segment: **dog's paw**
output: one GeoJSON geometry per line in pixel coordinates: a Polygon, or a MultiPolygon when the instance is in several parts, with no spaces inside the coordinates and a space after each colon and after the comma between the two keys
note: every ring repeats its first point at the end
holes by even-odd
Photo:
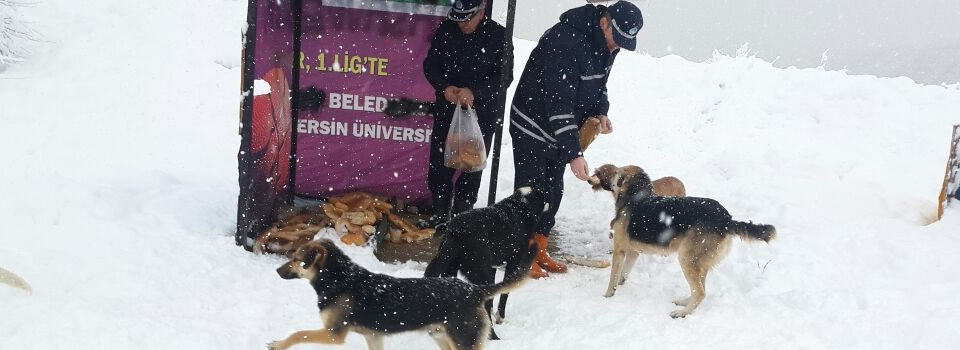
{"type": "Polygon", "coordinates": [[[676,305],[684,307],[688,305],[689,301],[690,298],[688,296],[687,298],[683,298],[675,300],[672,302],[676,305]]]}
{"type": "Polygon", "coordinates": [[[498,314],[494,317],[496,325],[497,324],[503,324],[504,322],[504,317],[503,317],[498,314]]]}
{"type": "Polygon", "coordinates": [[[675,310],[670,313],[670,316],[675,319],[678,318],[683,318],[690,314],[692,312],[690,311],[689,311],[684,308],[684,309],[675,310]]]}
{"type": "Polygon", "coordinates": [[[624,276],[619,280],[618,285],[622,285],[626,282],[627,278],[628,277],[624,276]]]}
{"type": "Polygon", "coordinates": [[[284,350],[287,348],[283,346],[282,341],[274,341],[272,342],[271,342],[266,345],[267,349],[272,350],[284,350]]]}
{"type": "Polygon", "coordinates": [[[607,298],[612,297],[614,295],[615,291],[614,291],[610,290],[612,291],[607,291],[603,296],[607,298]]]}

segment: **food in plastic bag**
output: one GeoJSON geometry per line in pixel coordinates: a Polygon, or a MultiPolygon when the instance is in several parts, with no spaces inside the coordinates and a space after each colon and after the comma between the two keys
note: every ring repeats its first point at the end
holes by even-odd
{"type": "Polygon", "coordinates": [[[455,110],[447,137],[444,152],[445,166],[467,172],[474,172],[483,170],[486,165],[486,150],[483,138],[478,122],[476,111],[472,108],[463,109],[458,106],[455,110]]]}

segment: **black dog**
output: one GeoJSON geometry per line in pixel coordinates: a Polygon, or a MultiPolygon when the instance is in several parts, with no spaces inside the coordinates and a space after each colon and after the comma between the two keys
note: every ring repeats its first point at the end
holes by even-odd
{"type": "MultiPolygon", "coordinates": [[[[520,187],[514,194],[491,206],[472,210],[459,214],[451,219],[445,227],[445,235],[437,256],[426,267],[425,277],[456,277],[458,272],[462,272],[467,280],[475,284],[493,284],[495,277],[495,266],[506,264],[505,272],[507,276],[513,275],[529,268],[535,251],[529,251],[530,241],[542,213],[548,209],[547,192],[529,187],[520,187]]],[[[504,319],[507,293],[500,296],[498,311],[498,322],[504,319]]],[[[485,308],[489,314],[492,307],[492,299],[485,302],[485,308]]],[[[495,333],[491,329],[491,339],[498,339],[495,333]]]]}
{"type": "MultiPolygon", "coordinates": [[[[284,340],[270,343],[267,347],[272,350],[283,350],[300,343],[343,344],[347,333],[351,331],[364,335],[370,350],[383,349],[383,336],[406,331],[428,331],[442,349],[469,350],[481,350],[491,328],[488,316],[480,304],[498,294],[519,287],[526,278],[529,269],[520,269],[505,278],[504,282],[494,285],[474,285],[457,279],[443,278],[397,278],[371,272],[352,262],[331,240],[311,241],[300,247],[286,264],[276,270],[283,279],[303,278],[308,280],[316,291],[324,329],[295,332],[284,340]]],[[[534,253],[523,263],[530,266],[534,253]]]]}

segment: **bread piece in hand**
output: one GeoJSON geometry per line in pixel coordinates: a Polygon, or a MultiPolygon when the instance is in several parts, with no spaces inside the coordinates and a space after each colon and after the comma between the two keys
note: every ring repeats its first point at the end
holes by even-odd
{"type": "Polygon", "coordinates": [[[602,124],[598,118],[594,117],[589,117],[580,129],[580,144],[581,152],[585,151],[588,147],[596,138],[600,134],[602,130],[602,124]]]}

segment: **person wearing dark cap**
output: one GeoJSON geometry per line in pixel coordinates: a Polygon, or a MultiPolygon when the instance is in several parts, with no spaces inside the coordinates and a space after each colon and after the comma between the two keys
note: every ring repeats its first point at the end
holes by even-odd
{"type": "Polygon", "coordinates": [[[504,27],[485,16],[487,0],[456,0],[446,18],[436,29],[428,54],[423,64],[425,76],[436,91],[436,105],[431,143],[430,164],[428,175],[428,184],[432,194],[435,215],[419,224],[424,227],[433,227],[446,221],[450,216],[473,208],[479,189],[482,172],[463,172],[454,180],[457,170],[444,166],[444,152],[445,142],[454,111],[458,104],[473,107],[477,113],[478,121],[488,154],[498,118],[503,115],[503,107],[496,104],[501,91],[501,73],[508,74],[507,85],[512,81],[512,72],[501,72],[504,54],[504,27]]]}
{"type": "Polygon", "coordinates": [[[579,145],[579,129],[589,117],[600,119],[602,133],[612,133],[612,124],[607,115],[609,107],[606,84],[615,58],[621,48],[633,51],[636,47],[636,36],[643,24],[641,12],[634,4],[626,1],[619,1],[607,7],[590,4],[566,11],[560,18],[560,22],[545,32],[532,52],[523,71],[511,106],[510,131],[513,142],[515,169],[515,187],[534,185],[546,186],[550,191],[549,211],[542,215],[535,239],[541,247],[530,275],[535,278],[545,277],[548,272],[566,272],[566,265],[552,259],[546,251],[548,236],[555,225],[555,216],[562,198],[564,173],[567,165],[579,180],[588,180],[589,168],[579,145]]]}

